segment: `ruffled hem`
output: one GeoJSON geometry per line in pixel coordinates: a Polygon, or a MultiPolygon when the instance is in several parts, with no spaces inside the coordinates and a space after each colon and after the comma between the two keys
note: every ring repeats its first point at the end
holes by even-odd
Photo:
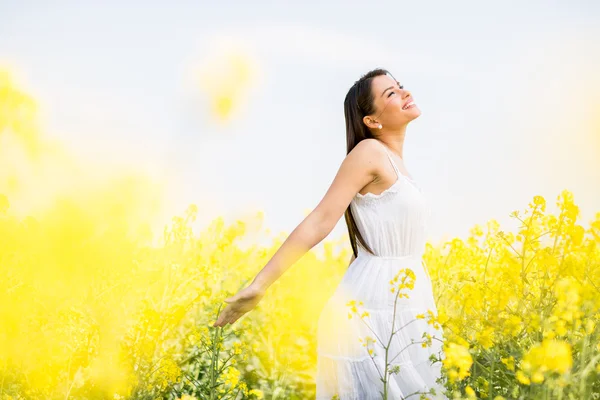
{"type": "MultiPolygon", "coordinates": [[[[317,372],[317,389],[316,400],[330,400],[336,395],[338,400],[381,400],[383,384],[380,377],[384,374],[384,362],[381,357],[357,359],[347,359],[343,357],[326,355],[321,353],[318,357],[317,372]]],[[[398,365],[400,369],[398,373],[389,376],[388,385],[388,399],[402,399],[416,392],[427,393],[432,388],[436,390],[436,395],[427,394],[428,398],[435,400],[446,400],[447,398],[443,393],[444,387],[435,381],[440,375],[441,364],[427,360],[416,364],[409,361],[397,363],[391,363],[391,367],[398,365]]]]}
{"type": "MultiPolygon", "coordinates": [[[[317,349],[318,364],[316,377],[317,387],[317,399],[331,399],[336,393],[340,400],[358,400],[381,399],[383,384],[380,377],[385,368],[385,349],[381,346],[381,341],[387,344],[392,333],[393,308],[359,308],[358,313],[369,312],[364,318],[354,314],[351,319],[339,312],[338,303],[334,303],[323,315],[319,323],[317,349]],[[368,347],[364,346],[367,337],[375,340],[374,344],[371,340],[368,347]],[[368,349],[374,349],[373,357],[369,354],[368,349]]],[[[442,349],[443,331],[435,328],[424,319],[416,319],[417,314],[426,314],[426,309],[419,307],[403,306],[395,310],[394,335],[389,346],[388,361],[389,367],[400,366],[400,372],[390,377],[388,387],[389,399],[401,399],[415,392],[427,392],[432,387],[436,389],[437,396],[427,395],[432,399],[448,399],[440,394],[443,389],[436,381],[441,375],[441,362],[432,362],[430,358],[433,354],[441,359],[445,358],[442,349]],[[434,337],[430,345],[422,348],[423,332],[434,337]]]]}

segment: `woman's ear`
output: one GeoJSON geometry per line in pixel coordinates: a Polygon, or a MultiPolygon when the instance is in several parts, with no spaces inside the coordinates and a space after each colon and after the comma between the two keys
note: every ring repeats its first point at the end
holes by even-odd
{"type": "Polygon", "coordinates": [[[377,128],[379,124],[376,122],[375,122],[373,118],[369,116],[365,116],[364,118],[363,116],[363,123],[368,127],[372,129],[373,129],[377,128]]]}

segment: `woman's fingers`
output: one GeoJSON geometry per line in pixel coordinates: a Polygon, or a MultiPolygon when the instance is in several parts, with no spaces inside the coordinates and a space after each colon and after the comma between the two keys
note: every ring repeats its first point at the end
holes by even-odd
{"type": "Polygon", "coordinates": [[[227,320],[226,324],[227,323],[232,324],[236,322],[241,316],[243,314],[239,313],[232,313],[227,320]]]}
{"type": "Polygon", "coordinates": [[[227,324],[228,323],[232,323],[239,318],[239,313],[233,311],[231,307],[227,306],[220,314],[218,318],[216,323],[212,326],[223,326],[227,324]]]}
{"type": "Polygon", "coordinates": [[[214,323],[213,327],[215,327],[220,326],[218,327],[224,326],[229,323],[230,324],[232,324],[236,322],[244,313],[237,312],[233,312],[228,309],[225,309],[219,316],[216,322],[214,323]]]}
{"type": "Polygon", "coordinates": [[[228,323],[232,324],[239,318],[238,314],[232,314],[229,319],[228,322],[228,323]]]}
{"type": "Polygon", "coordinates": [[[217,326],[221,327],[229,323],[232,324],[237,321],[240,317],[249,310],[242,311],[243,307],[239,304],[236,303],[240,301],[238,294],[230,297],[223,300],[229,304],[222,310],[213,326],[215,327],[217,326]]]}
{"type": "Polygon", "coordinates": [[[212,326],[218,326],[220,327],[225,325],[229,319],[230,317],[230,313],[228,308],[225,308],[219,315],[219,316],[216,323],[212,326]]]}

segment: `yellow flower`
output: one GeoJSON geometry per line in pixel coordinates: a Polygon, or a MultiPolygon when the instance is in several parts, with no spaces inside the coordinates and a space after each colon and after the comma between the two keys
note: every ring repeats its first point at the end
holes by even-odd
{"type": "Polygon", "coordinates": [[[450,342],[445,344],[445,357],[442,361],[444,367],[448,370],[452,382],[456,379],[461,380],[470,375],[470,369],[473,362],[472,357],[469,351],[469,348],[453,342],[450,342]]]}
{"type": "Polygon", "coordinates": [[[465,392],[468,397],[471,398],[476,396],[476,394],[473,388],[470,387],[472,386],[468,386],[465,388],[465,392]]]}
{"type": "Polygon", "coordinates": [[[223,375],[223,378],[225,385],[235,386],[238,384],[241,374],[239,370],[235,368],[229,366],[223,375]]]}
{"type": "Polygon", "coordinates": [[[247,384],[244,382],[240,382],[237,387],[240,389],[243,394],[243,395],[247,396],[248,395],[248,391],[247,384]]]}
{"type": "Polygon", "coordinates": [[[492,341],[492,336],[494,333],[494,328],[492,327],[486,327],[486,328],[477,332],[476,337],[477,341],[481,344],[482,348],[487,349],[491,348],[494,344],[493,339],[492,341]]]}
{"type": "Polygon", "coordinates": [[[508,368],[510,371],[514,371],[515,367],[515,360],[513,356],[509,356],[508,358],[501,358],[501,362],[507,366],[507,370],[508,368]]]}
{"type": "Polygon", "coordinates": [[[523,358],[522,367],[523,371],[529,374],[534,382],[539,382],[543,381],[543,375],[548,371],[563,374],[569,371],[572,367],[573,361],[570,344],[559,340],[551,339],[544,339],[542,343],[532,346],[523,358]]]}
{"type": "Polygon", "coordinates": [[[515,376],[518,381],[523,384],[528,385],[532,382],[530,380],[521,370],[517,371],[515,376]]]}
{"type": "Polygon", "coordinates": [[[241,342],[234,342],[233,345],[233,354],[237,355],[241,354],[243,350],[243,346],[241,342]]]}
{"type": "Polygon", "coordinates": [[[264,392],[258,389],[253,389],[249,391],[248,395],[250,396],[254,396],[258,399],[263,399],[264,397],[264,392]]]}
{"type": "Polygon", "coordinates": [[[536,383],[540,383],[544,381],[544,374],[539,371],[535,371],[531,377],[531,382],[536,383]]]}
{"type": "Polygon", "coordinates": [[[591,319],[587,319],[585,323],[585,328],[586,334],[590,335],[591,334],[594,332],[595,326],[596,325],[594,320],[590,318],[591,319]]]}

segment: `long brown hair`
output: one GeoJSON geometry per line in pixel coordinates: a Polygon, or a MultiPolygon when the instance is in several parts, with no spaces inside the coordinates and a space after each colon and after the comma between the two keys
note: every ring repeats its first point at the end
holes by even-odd
{"type": "MultiPolygon", "coordinates": [[[[387,70],[378,68],[368,72],[355,82],[346,95],[344,102],[344,108],[346,127],[347,155],[361,141],[368,138],[376,138],[363,121],[364,116],[375,113],[374,99],[371,88],[372,79],[378,76],[390,74],[387,70]]],[[[358,229],[350,207],[349,205],[344,215],[354,256],[358,257],[357,241],[369,253],[374,254],[374,253],[361,234],[358,229]]]]}

